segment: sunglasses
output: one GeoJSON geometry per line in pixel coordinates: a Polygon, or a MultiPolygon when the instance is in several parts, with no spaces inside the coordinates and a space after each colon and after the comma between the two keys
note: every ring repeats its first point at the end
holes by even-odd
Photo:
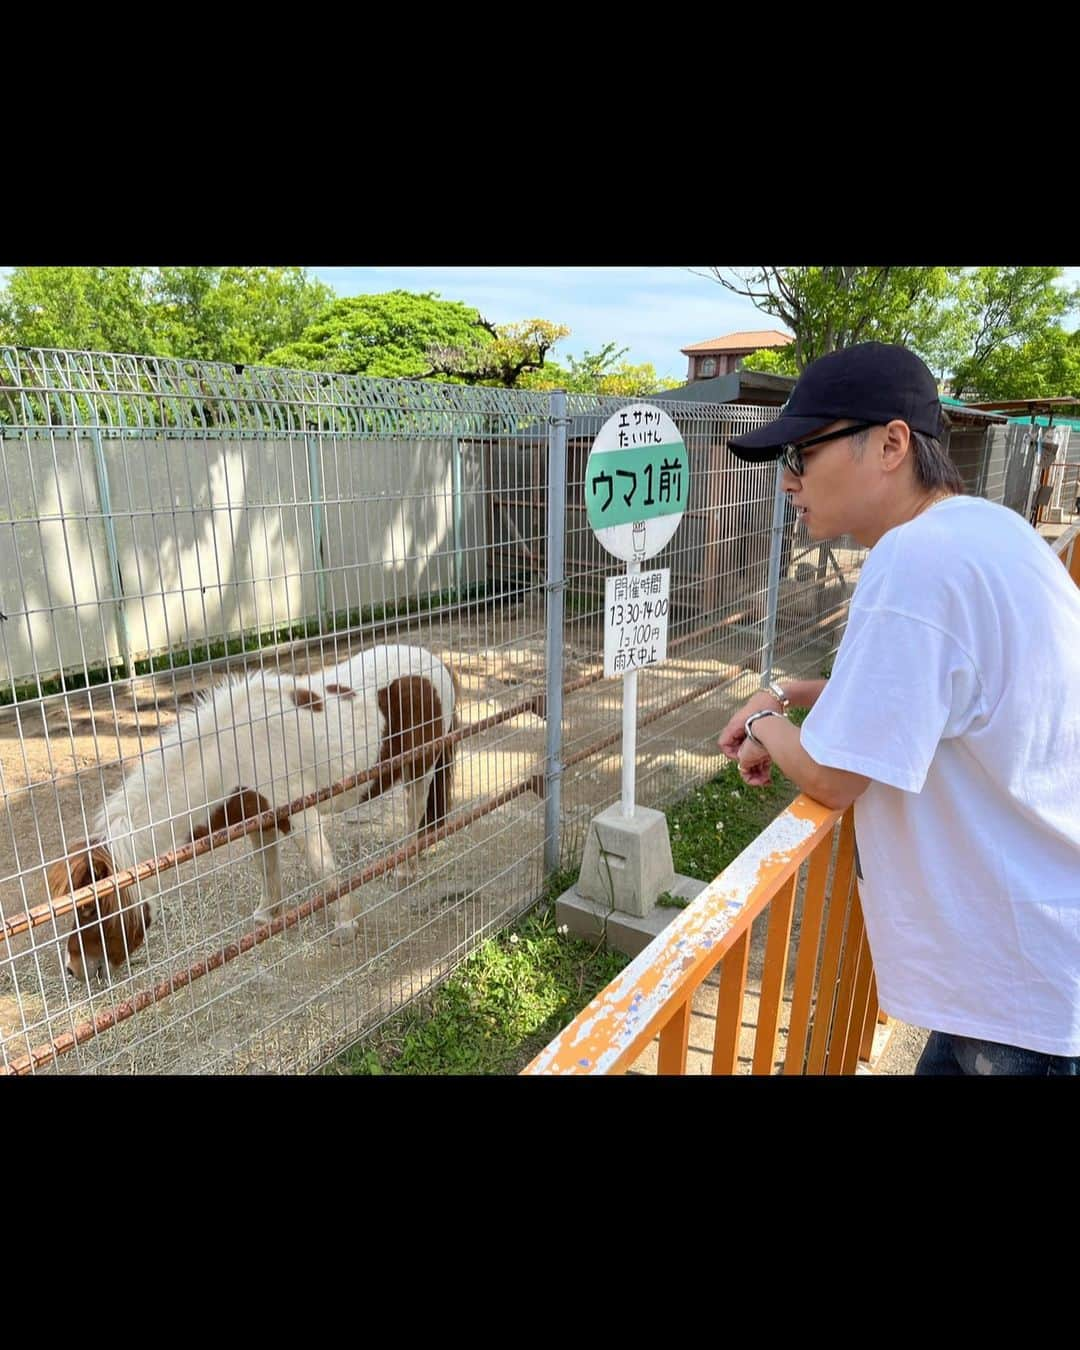
{"type": "Polygon", "coordinates": [[[847,437],[870,428],[877,423],[861,423],[838,430],[834,430],[798,443],[789,443],[782,446],[779,458],[781,464],[797,477],[803,476],[805,469],[803,454],[805,450],[826,442],[847,437]]]}

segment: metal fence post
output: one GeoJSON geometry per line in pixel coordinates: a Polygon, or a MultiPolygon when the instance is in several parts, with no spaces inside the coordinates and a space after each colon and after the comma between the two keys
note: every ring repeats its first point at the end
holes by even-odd
{"type": "MultiPolygon", "coordinates": [[[[99,428],[95,424],[89,428],[93,447],[97,487],[106,540],[106,547],[113,593],[116,633],[124,663],[124,678],[133,678],[136,673],[126,614],[125,602],[112,507],[108,471],[99,428]]],[[[106,652],[106,666],[109,657],[106,652]]]]}
{"type": "Polygon", "coordinates": [[[1033,456],[1028,478],[1028,483],[1024,509],[1024,518],[1030,521],[1036,492],[1038,471],[1041,463],[1041,455],[1043,435],[1043,428],[1037,425],[1034,411],[1031,416],[1031,433],[1029,439],[1029,445],[1034,445],[1033,456]]]}
{"type": "MultiPolygon", "coordinates": [[[[111,497],[110,483],[101,435],[97,403],[78,370],[68,365],[65,370],[73,397],[71,407],[72,431],[77,445],[81,427],[90,434],[93,452],[98,503],[102,518],[114,605],[114,634],[123,662],[124,678],[133,678],[136,674],[128,624],[111,497]],[[88,425],[79,414],[78,391],[85,392],[90,414],[88,425]]],[[[112,667],[106,641],[105,658],[106,669],[112,667]]],[[[24,416],[29,417],[29,409],[24,398],[24,416]]]]}
{"type": "Polygon", "coordinates": [[[460,437],[455,435],[452,444],[453,461],[452,465],[453,479],[453,542],[455,559],[454,570],[454,595],[455,603],[460,604],[462,600],[464,564],[463,549],[463,483],[461,444],[460,437]]]}
{"type": "Polygon", "coordinates": [[[768,569],[768,574],[765,631],[761,668],[763,687],[771,680],[777,624],[778,601],[786,498],[782,488],[783,466],[778,462],[777,467],[768,569]]]}
{"type": "Polygon", "coordinates": [[[565,391],[558,390],[550,393],[548,447],[546,627],[546,717],[547,723],[545,779],[545,870],[550,873],[558,869],[561,858],[561,779],[564,594],[565,589],[564,556],[566,513],[567,400],[565,391]]]}
{"type": "Polygon", "coordinates": [[[313,563],[315,570],[320,634],[328,631],[331,626],[328,620],[326,588],[326,572],[324,554],[323,507],[323,491],[318,439],[308,434],[305,438],[308,452],[309,484],[311,499],[311,521],[313,548],[313,563]]]}

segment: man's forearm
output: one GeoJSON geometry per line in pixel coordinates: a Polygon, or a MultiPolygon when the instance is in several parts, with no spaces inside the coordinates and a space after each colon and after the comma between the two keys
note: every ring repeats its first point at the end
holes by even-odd
{"type": "Polygon", "coordinates": [[[800,708],[811,708],[827,684],[827,680],[823,679],[801,680],[797,679],[789,680],[785,679],[779,682],[793,707],[800,708]]]}
{"type": "Polygon", "coordinates": [[[764,746],[772,760],[800,790],[825,805],[838,809],[844,809],[859,796],[871,780],[860,775],[818,764],[802,746],[800,729],[783,717],[760,717],[753,725],[754,736],[764,746]]]}

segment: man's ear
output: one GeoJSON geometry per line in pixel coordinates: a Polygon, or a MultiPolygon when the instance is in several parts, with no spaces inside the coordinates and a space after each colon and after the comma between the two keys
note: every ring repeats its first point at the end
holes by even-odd
{"type": "Polygon", "coordinates": [[[901,419],[894,419],[885,425],[886,436],[881,448],[881,466],[885,472],[895,472],[906,462],[910,451],[911,433],[908,424],[901,419]]]}

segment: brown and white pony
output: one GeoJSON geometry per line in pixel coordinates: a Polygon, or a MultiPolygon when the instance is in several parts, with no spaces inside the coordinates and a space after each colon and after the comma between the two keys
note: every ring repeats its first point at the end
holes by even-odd
{"type": "MultiPolygon", "coordinates": [[[[377,796],[401,780],[406,788],[406,838],[446,816],[450,806],[453,748],[435,744],[457,724],[455,680],[445,664],[420,647],[380,646],[303,679],[261,671],[217,684],[177,721],[106,798],[89,836],[47,870],[49,893],[54,899],[214,832],[414,750],[425,750],[410,764],[389,769],[374,780],[245,836],[253,853],[261,849],[264,899],[254,916],[261,922],[280,910],[283,898],[278,851],[279,835],[291,834],[294,821],[312,878],[326,883],[338,870],[322,826],[321,813],[336,813],[377,796]]],[[[66,971],[82,981],[120,963],[141,945],[156,913],[152,878],[105,892],[81,906],[67,944],[66,971]]],[[[355,891],[338,901],[345,908],[332,938],[343,942],[356,931],[360,902],[355,891]]]]}

